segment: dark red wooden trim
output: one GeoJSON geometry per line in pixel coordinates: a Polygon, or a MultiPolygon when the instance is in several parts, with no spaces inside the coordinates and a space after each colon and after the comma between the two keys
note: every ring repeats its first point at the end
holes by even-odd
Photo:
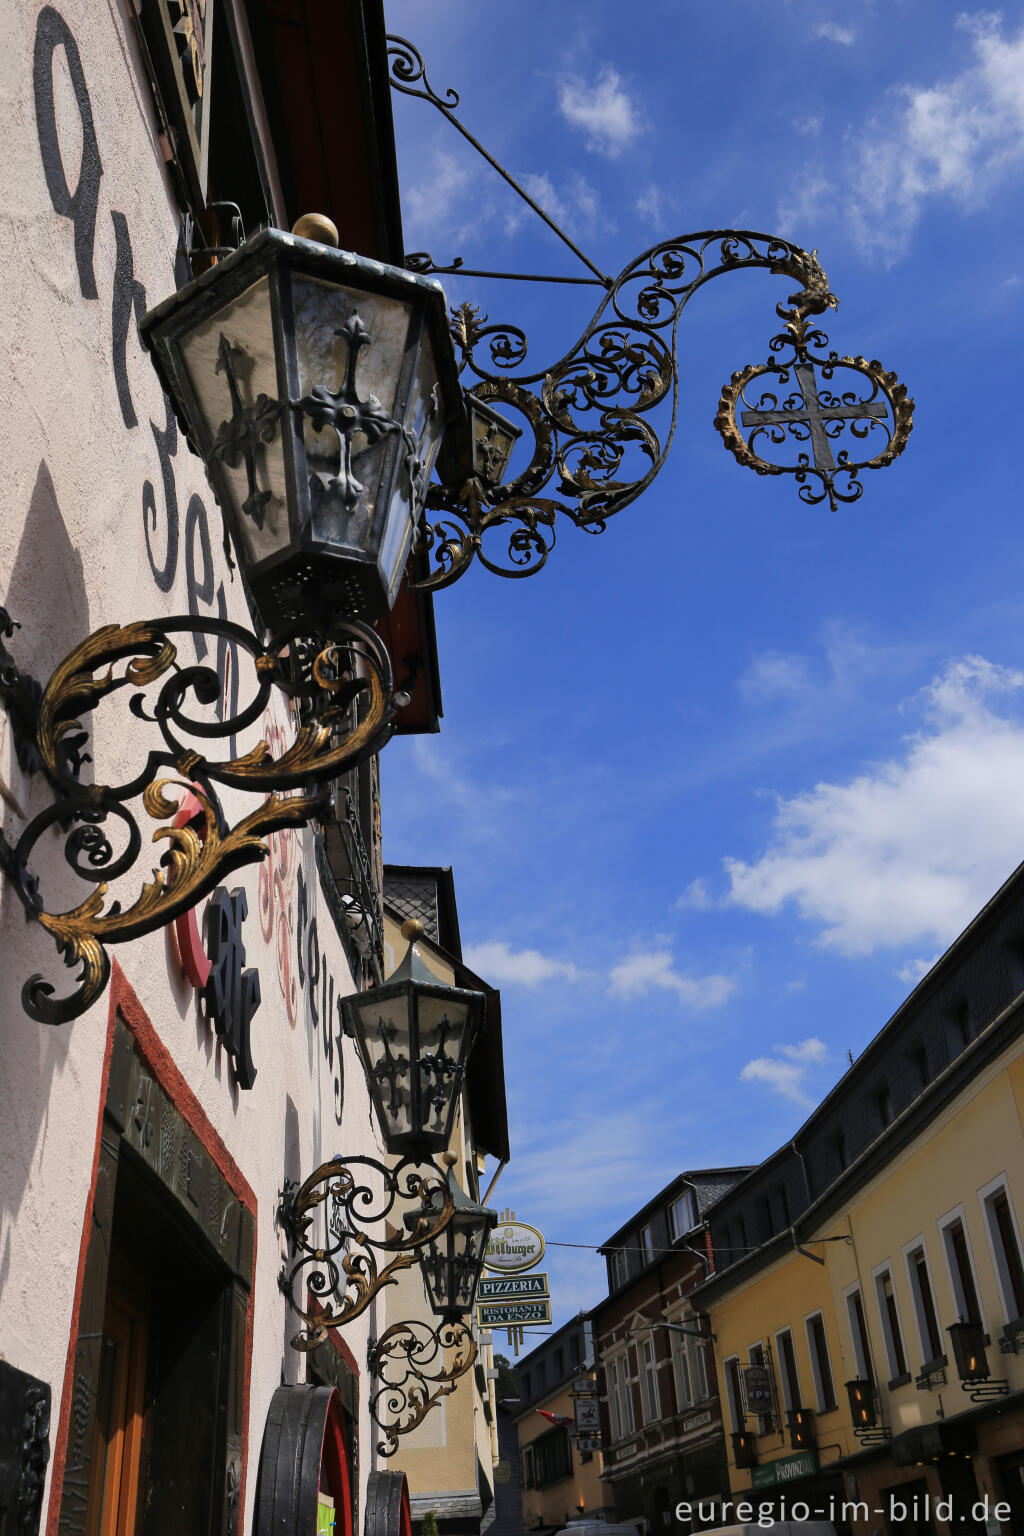
{"type": "Polygon", "coordinates": [[[117,1015],[124,1020],[153,1076],[214,1161],[242,1206],[250,1212],[254,1225],[253,1282],[247,1306],[243,1394],[242,1463],[237,1536],[244,1536],[245,1491],[248,1466],[248,1437],[258,1231],[256,1196],[160,1039],[138,997],[116,959],[112,963],[107,1024],[89,1190],[85,1208],[58,1427],[54,1443],[45,1536],[57,1536],[70,1425],[75,1356],[87,1253],[91,1232],[104,1110],[106,1102],[117,1015]]]}
{"type": "MultiPolygon", "coordinates": [[[[361,1377],[360,1368],[350,1348],[336,1328],[327,1328],[327,1341],[336,1352],[342,1358],[357,1380],[361,1377]]],[[[315,1317],[323,1309],[319,1299],[311,1290],[307,1289],[307,1314],[315,1317]]]]}

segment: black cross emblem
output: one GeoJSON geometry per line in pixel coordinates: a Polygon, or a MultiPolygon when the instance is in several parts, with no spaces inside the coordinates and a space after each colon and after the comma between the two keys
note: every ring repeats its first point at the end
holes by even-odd
{"type": "Polygon", "coordinates": [[[422,1053],[420,1064],[421,1090],[425,1106],[433,1106],[436,1115],[440,1117],[445,1105],[451,1094],[445,1092],[445,1085],[454,1082],[458,1065],[457,1060],[446,1053],[445,1046],[451,1026],[445,1013],[440,1021],[437,1047],[435,1051],[422,1053]],[[427,1080],[431,1075],[434,1080],[432,1086],[427,1080]]]}
{"type": "Polygon", "coordinates": [[[802,398],[802,406],[769,410],[749,409],[741,413],[741,424],[745,427],[786,425],[799,422],[808,428],[815,468],[831,478],[837,468],[831,449],[826,423],[832,421],[878,418],[886,418],[887,408],[883,401],[844,403],[831,394],[824,402],[818,395],[813,365],[808,362],[796,363],[793,369],[802,398]]]}
{"type": "Polygon", "coordinates": [[[213,445],[212,456],[223,460],[232,469],[244,458],[247,477],[247,496],[241,507],[259,529],[263,527],[266,506],[274,494],[269,490],[258,490],[256,476],[256,460],[262,444],[269,444],[276,434],[281,405],[261,392],[253,406],[245,406],[239,389],[236,360],[248,357],[243,348],[230,345],[225,333],[220,334],[216,371],[225,373],[232,403],[232,420],[222,422],[213,445]]]}
{"type": "Polygon", "coordinates": [[[322,385],[315,385],[310,394],[292,403],[293,407],[309,417],[317,433],[329,425],[337,433],[342,451],[338,473],[329,480],[329,488],[337,488],[346,511],[352,511],[357,505],[364,488],[352,471],[352,442],[356,433],[362,433],[368,445],[373,445],[385,434],[402,431],[408,449],[415,451],[415,441],[371,394],[365,401],[360,399],[356,387],[356,371],[360,352],[373,341],[357,312],[353,310],[344,325],[334,332],[347,340],[345,374],[341,389],[336,394],[322,385]]]}
{"type": "Polygon", "coordinates": [[[392,1119],[397,1118],[401,1105],[401,1097],[398,1090],[398,1079],[408,1075],[410,1061],[403,1055],[396,1056],[392,1051],[390,1043],[397,1033],[396,1027],[379,1017],[378,1022],[378,1031],[383,1047],[384,1055],[373,1069],[374,1079],[379,1083],[386,1081],[389,1087],[389,1097],[388,1112],[392,1119]]]}

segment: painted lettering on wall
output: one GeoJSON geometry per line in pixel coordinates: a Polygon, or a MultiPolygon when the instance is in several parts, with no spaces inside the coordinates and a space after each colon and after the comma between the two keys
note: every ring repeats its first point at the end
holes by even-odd
{"type": "Polygon", "coordinates": [[[341,1125],[344,1085],[342,992],[340,987],[336,988],[334,975],[321,955],[317,916],[300,866],[297,871],[296,897],[296,960],[299,985],[306,989],[312,1028],[320,1037],[324,1057],[333,1074],[335,1119],[341,1125]]]}

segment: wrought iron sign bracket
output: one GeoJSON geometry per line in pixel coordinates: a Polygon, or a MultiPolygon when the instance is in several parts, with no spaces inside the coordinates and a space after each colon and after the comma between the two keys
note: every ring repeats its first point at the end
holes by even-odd
{"type": "MultiPolygon", "coordinates": [[[[312,659],[306,675],[298,676],[292,655],[303,635],[289,632],[266,642],[231,620],[176,616],[165,619],[102,627],[73,649],[42,687],[20,672],[8,651],[0,644],[0,697],[17,733],[19,762],[27,773],[42,771],[55,791],[52,803],[33,817],[13,842],[0,831],[0,863],[29,919],[48,931],[67,967],[77,968],[77,987],[68,997],[54,998],[54,986],[38,974],[25,981],[21,999],[28,1015],[42,1024],[62,1024],[81,1015],[103,992],[111,971],[107,947],[158,930],[181,916],[238,868],[267,857],[266,835],[284,827],[302,828],[322,813],[328,783],[381,749],[390,737],[402,696],[394,691],[389,654],[374,630],[357,621],[340,622],[308,648],[312,659]],[[123,688],[131,690],[129,709],[157,738],[140,772],[122,783],[85,782],[88,734],[80,719],[123,688]],[[252,657],[255,681],[250,699],[217,719],[222,684],[214,668],[179,664],[176,636],[222,639],[252,657]],[[233,737],[260,720],[275,688],[306,711],[292,744],[275,759],[263,741],[245,754],[213,759],[194,744],[233,737]],[[76,876],[94,888],[71,910],[52,911],[43,895],[41,873],[29,867],[41,839],[52,828],[62,836],[64,860],[76,876]],[[107,899],[109,883],[129,873],[144,856],[143,827],[155,822],[149,845],[164,851],[131,905],[107,899]],[[221,801],[220,787],[251,792],[258,803],[232,826],[221,801]],[[181,795],[191,792],[199,804],[198,824],[175,825],[181,795]],[[147,707],[147,690],[158,683],[157,695],[147,707]]],[[[10,638],[15,625],[0,609],[0,633],[10,638]]]]}
{"type": "Polygon", "coordinates": [[[367,1155],[337,1156],[314,1170],[301,1184],[287,1183],[280,1195],[276,1221],[286,1237],[291,1255],[279,1275],[279,1286],[305,1328],[290,1341],[295,1350],[306,1353],[323,1343],[329,1329],[343,1326],[364,1311],[377,1293],[417,1260],[418,1251],[443,1233],[455,1210],[447,1174],[431,1158],[402,1158],[392,1168],[367,1155]],[[314,1230],[322,1206],[325,1229],[320,1237],[314,1230]],[[408,1213],[404,1221],[399,1209],[404,1206],[408,1213]]]}
{"type": "Polygon", "coordinates": [[[972,1402],[979,1404],[999,1399],[1008,1395],[1010,1389],[1008,1379],[993,1378],[988,1380],[975,1382],[960,1382],[961,1388],[969,1397],[972,1402]]]}
{"type": "Polygon", "coordinates": [[[369,1372],[383,1384],[369,1396],[370,1415],[385,1437],[375,1447],[382,1457],[390,1457],[399,1449],[399,1438],[415,1429],[442,1398],[453,1393],[460,1378],[471,1370],[477,1358],[478,1348],[470,1326],[461,1319],[440,1320],[433,1329],[425,1320],[403,1321],[390,1326],[380,1338],[369,1342],[367,1360],[369,1372]]]}
{"type": "Polygon", "coordinates": [[[420,527],[419,545],[432,556],[436,569],[419,585],[442,589],[460,577],[476,557],[495,574],[516,578],[541,570],[554,546],[556,525],[562,515],[592,534],[648,488],[663,464],[674,436],[678,398],[678,325],[688,301],[706,282],[727,272],[760,268],[798,282],[800,289],[775,308],[786,329],[769,340],[770,361],[737,370],[721,393],[715,425],[738,462],[764,476],[793,475],[806,504],[853,502],[863,493],[860,471],[888,466],[904,450],[913,424],[913,402],[895,376],[876,361],[828,350],[828,337],[810,321],[838,304],[815,252],[776,236],[736,230],[702,231],[658,243],[612,278],[605,275],[458,119],[459,94],[450,88],[440,95],[430,86],[422,56],[406,38],[388,36],[391,87],[434,106],[589,269],[589,278],[555,278],[466,268],[461,257],[441,266],[425,251],[411,254],[406,265],[417,273],[600,284],[606,291],[578,342],[558,361],[532,373],[515,373],[528,354],[527,336],[515,324],[488,324],[488,316],[466,302],[452,310],[452,335],[461,359],[470,416],[470,443],[431,490],[428,506],[441,517],[420,527]],[[518,429],[505,424],[512,436],[500,472],[492,476],[481,456],[472,413],[479,407],[508,409],[524,419],[534,441],[530,462],[516,475],[503,479],[518,429]],[[651,412],[663,405],[664,424],[652,425],[651,412]],[[763,393],[754,399],[745,393],[758,380],[763,393]],[[506,538],[506,550],[495,557],[492,546],[506,538]],[[789,447],[789,463],[774,451],[789,447]]]}

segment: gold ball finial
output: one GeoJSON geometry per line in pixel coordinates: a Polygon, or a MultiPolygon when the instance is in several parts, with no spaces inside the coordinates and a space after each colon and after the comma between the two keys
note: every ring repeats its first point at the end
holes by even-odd
{"type": "Polygon", "coordinates": [[[335,248],[339,247],[339,233],[335,224],[325,214],[309,213],[300,217],[293,226],[292,234],[300,238],[318,242],[335,248]]]}
{"type": "Polygon", "coordinates": [[[457,1154],[451,1151],[447,1151],[441,1154],[441,1161],[449,1169],[455,1166],[458,1160],[457,1154]]]}
{"type": "Polygon", "coordinates": [[[406,920],[402,925],[401,930],[401,935],[411,943],[424,936],[425,932],[424,925],[419,920],[411,918],[406,920]]]}

